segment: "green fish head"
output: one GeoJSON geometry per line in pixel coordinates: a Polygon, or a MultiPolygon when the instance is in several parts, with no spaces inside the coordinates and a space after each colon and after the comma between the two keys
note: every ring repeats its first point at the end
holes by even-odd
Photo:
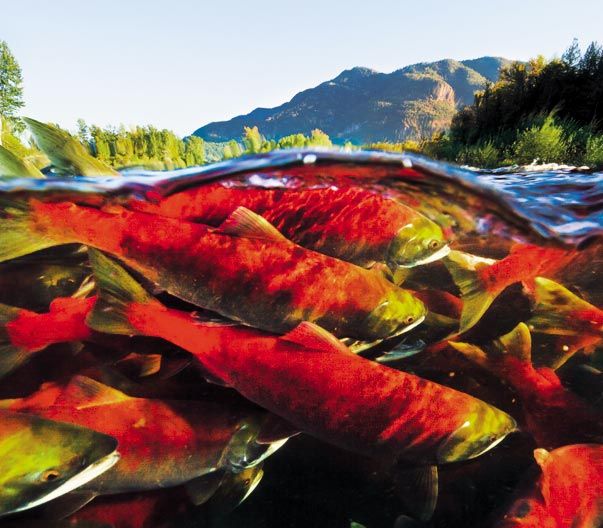
{"type": "Polygon", "coordinates": [[[412,267],[437,260],[447,255],[450,250],[441,228],[434,222],[423,216],[420,216],[399,230],[389,246],[386,258],[386,263],[393,272],[400,267],[412,267]]]}
{"type": "Polygon", "coordinates": [[[425,318],[427,311],[426,307],[422,302],[407,291],[397,288],[390,291],[385,298],[368,316],[365,320],[362,326],[364,337],[370,339],[381,339],[404,333],[419,325],[425,318]]]}
{"type": "Polygon", "coordinates": [[[242,424],[233,436],[225,450],[222,457],[219,466],[227,469],[236,473],[254,467],[262,462],[269,456],[285,444],[288,438],[284,438],[270,443],[260,443],[257,441],[260,430],[259,424],[250,421],[242,424]]]}
{"type": "Polygon", "coordinates": [[[117,441],[111,437],[82,427],[48,420],[28,415],[3,411],[0,417],[0,516],[33,508],[63,495],[88,482],[108,469],[117,462],[119,456],[116,452],[117,441]]]}
{"type": "Polygon", "coordinates": [[[437,460],[439,464],[449,463],[471,459],[479,456],[497,445],[510,433],[518,430],[515,420],[504,412],[483,402],[479,401],[473,410],[466,416],[466,420],[453,432],[439,448],[437,454],[437,460]]]}

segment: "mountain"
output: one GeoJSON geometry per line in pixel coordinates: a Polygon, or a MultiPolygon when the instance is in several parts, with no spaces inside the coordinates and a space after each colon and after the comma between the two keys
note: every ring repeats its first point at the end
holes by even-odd
{"type": "Polygon", "coordinates": [[[263,135],[269,139],[278,138],[298,132],[309,134],[315,127],[324,130],[336,144],[348,141],[358,144],[384,140],[393,141],[430,136],[434,132],[447,128],[457,108],[472,103],[475,91],[482,89],[488,81],[494,82],[498,77],[500,69],[512,61],[496,57],[484,57],[462,61],[447,59],[435,62],[414,64],[388,74],[362,67],[357,67],[344,71],[336,77],[317,86],[298,93],[288,102],[274,108],[258,108],[249,113],[226,121],[209,123],[192,133],[208,141],[217,142],[240,138],[244,126],[257,126],[263,135]]]}

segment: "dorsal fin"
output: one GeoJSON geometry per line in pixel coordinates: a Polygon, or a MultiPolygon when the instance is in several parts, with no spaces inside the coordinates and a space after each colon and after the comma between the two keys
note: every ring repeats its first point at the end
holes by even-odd
{"type": "Polygon", "coordinates": [[[539,306],[536,308],[544,308],[558,311],[572,310],[570,311],[588,310],[592,310],[596,308],[586,301],[582,299],[561,285],[549,279],[542,277],[535,277],[535,283],[536,287],[535,292],[535,296],[539,306]]]}
{"type": "Polygon", "coordinates": [[[509,354],[517,358],[527,362],[531,362],[531,335],[529,329],[525,323],[520,323],[512,330],[498,339],[500,346],[509,354]]]}
{"type": "Polygon", "coordinates": [[[306,321],[304,321],[292,330],[280,338],[301,345],[307,348],[325,351],[335,351],[347,353],[351,353],[347,347],[333,335],[329,332],[316,324],[306,321]]]}
{"type": "Polygon", "coordinates": [[[120,391],[85,376],[78,375],[73,378],[62,393],[56,400],[55,405],[60,406],[71,406],[80,409],[123,402],[133,398],[120,391]]]}
{"type": "Polygon", "coordinates": [[[261,216],[244,207],[240,206],[228,217],[224,221],[214,232],[235,236],[258,239],[267,241],[280,242],[289,240],[283,235],[269,222],[261,216]]]}

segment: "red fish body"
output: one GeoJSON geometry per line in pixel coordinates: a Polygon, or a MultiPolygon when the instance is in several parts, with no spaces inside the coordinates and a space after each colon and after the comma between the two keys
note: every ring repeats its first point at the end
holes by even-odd
{"type": "Polygon", "coordinates": [[[56,343],[84,340],[90,337],[91,331],[85,322],[87,315],[93,308],[96,298],[92,297],[89,298],[57,298],[50,304],[49,312],[40,314],[28,310],[22,309],[15,312],[15,317],[4,325],[11,344],[16,347],[22,348],[30,352],[34,352],[56,343]]]}
{"type": "Polygon", "coordinates": [[[603,445],[591,444],[578,444],[565,446],[550,452],[543,449],[535,450],[534,455],[542,473],[526,495],[515,501],[509,511],[500,522],[496,524],[496,528],[597,528],[603,524],[603,445]]]}
{"type": "Polygon", "coordinates": [[[28,310],[0,304],[0,346],[2,350],[0,357],[0,377],[5,375],[27,361],[37,352],[53,344],[59,343],[85,340],[91,337],[92,332],[85,322],[87,316],[94,306],[96,297],[88,298],[58,298],[52,301],[48,313],[38,313],[28,310]]]}
{"type": "Polygon", "coordinates": [[[466,343],[449,342],[453,347],[506,381],[518,395],[521,401],[525,416],[527,429],[534,437],[540,446],[552,448],[575,442],[603,442],[603,415],[580,398],[564,387],[556,373],[548,368],[534,368],[531,359],[531,342],[530,333],[526,325],[522,323],[508,334],[500,338],[493,348],[487,352],[474,345],[466,343]]]}
{"type": "Polygon", "coordinates": [[[364,266],[377,262],[387,262],[394,266],[396,248],[392,247],[402,230],[409,231],[414,228],[418,237],[424,236],[426,246],[405,259],[401,258],[399,263],[410,266],[428,257],[445,246],[444,236],[439,228],[420,213],[394,200],[358,187],[294,189],[229,186],[218,183],[210,183],[181,191],[161,199],[156,203],[131,199],[126,205],[129,209],[216,226],[221,224],[237,207],[241,206],[263,216],[288,238],[304,247],[364,266]],[[430,232],[422,233],[428,226],[430,232]]]}
{"type": "Polygon", "coordinates": [[[569,442],[582,441],[603,441],[603,415],[592,408],[583,400],[565,388],[553,370],[546,368],[535,369],[527,365],[514,362],[512,358],[508,358],[505,378],[514,388],[520,397],[526,418],[526,427],[533,435],[539,445],[550,448],[559,446],[569,442]]]}
{"type": "Polygon", "coordinates": [[[338,335],[373,340],[403,331],[419,323],[426,313],[423,304],[407,292],[391,284],[381,274],[302,248],[286,239],[260,217],[245,210],[220,230],[203,225],[121,209],[108,212],[69,203],[42,203],[31,200],[27,217],[19,219],[21,229],[38,238],[40,244],[52,245],[77,241],[112,253],[171,293],[197,305],[256,327],[277,332],[289,330],[304,320],[317,322],[338,335]]]}
{"type": "Polygon", "coordinates": [[[405,373],[376,364],[353,354],[331,335],[314,325],[305,322],[285,336],[279,337],[244,327],[200,322],[188,313],[167,308],[152,298],[118,266],[94,251],[92,260],[104,300],[91,315],[88,323],[97,330],[150,335],[163,338],[191,352],[209,373],[234,388],[248,399],[284,418],[296,426],[336,445],[372,456],[401,457],[432,463],[464,459],[476,456],[497,442],[515,427],[513,420],[504,413],[470,396],[405,373]],[[119,307],[112,300],[111,294],[120,291],[119,307]],[[131,302],[124,301],[130,295],[131,302]]]}

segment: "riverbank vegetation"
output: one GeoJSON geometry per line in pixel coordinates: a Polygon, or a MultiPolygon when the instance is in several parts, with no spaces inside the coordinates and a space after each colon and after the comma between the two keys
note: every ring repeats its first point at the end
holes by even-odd
{"type": "Polygon", "coordinates": [[[419,151],[434,157],[471,165],[486,167],[514,164],[528,164],[535,160],[544,163],[554,162],[603,167],[603,47],[593,41],[582,54],[575,41],[561,58],[548,61],[541,56],[524,63],[515,62],[502,70],[498,81],[476,94],[473,105],[463,108],[455,115],[449,132],[417,143],[370,145],[370,147],[396,151],[402,148],[419,151]]]}
{"type": "MultiPolygon", "coordinates": [[[[593,41],[583,53],[575,41],[562,56],[548,61],[540,56],[525,63],[515,62],[502,69],[499,80],[475,95],[474,103],[459,110],[453,118],[450,130],[430,138],[419,138],[398,143],[386,141],[364,145],[339,145],[348,148],[362,148],[395,152],[418,152],[439,159],[481,167],[550,162],[603,167],[603,47],[593,41]]],[[[242,138],[223,143],[206,143],[197,136],[181,138],[169,130],[146,126],[104,128],[79,120],[73,136],[81,142],[93,156],[113,167],[142,166],[153,169],[170,169],[201,165],[206,162],[271,151],[275,149],[334,146],[328,135],[317,128],[307,135],[299,133],[276,139],[266,139],[256,127],[244,127],[242,138]]],[[[26,157],[39,167],[47,164],[47,159],[23,133],[24,125],[17,116],[23,105],[22,75],[18,64],[5,42],[0,41],[0,144],[20,157],[26,157]]]]}

